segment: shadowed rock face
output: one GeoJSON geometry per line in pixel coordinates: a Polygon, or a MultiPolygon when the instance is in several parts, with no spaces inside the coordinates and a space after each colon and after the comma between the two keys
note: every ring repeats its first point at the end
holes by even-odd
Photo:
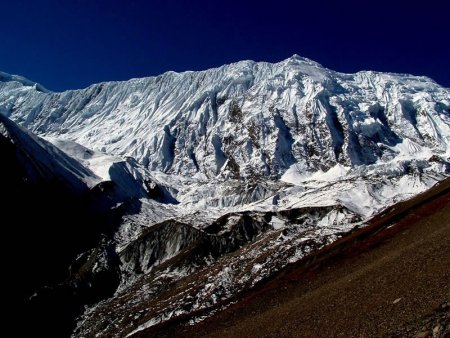
{"type": "Polygon", "coordinates": [[[27,322],[26,326],[19,327],[19,332],[26,334],[27,331],[58,336],[69,334],[73,328],[75,316],[81,314],[84,305],[100,300],[112,294],[119,284],[118,266],[119,262],[113,243],[110,239],[120,219],[120,210],[111,213],[107,194],[89,189],[77,174],[84,171],[74,171],[72,167],[64,167],[67,163],[80,166],[73,159],[67,158],[68,162],[64,162],[49,150],[59,151],[22,130],[1,116],[0,152],[3,160],[0,170],[2,193],[2,232],[7,244],[3,247],[8,278],[6,281],[9,286],[8,303],[14,311],[10,312],[12,319],[27,322]]]}

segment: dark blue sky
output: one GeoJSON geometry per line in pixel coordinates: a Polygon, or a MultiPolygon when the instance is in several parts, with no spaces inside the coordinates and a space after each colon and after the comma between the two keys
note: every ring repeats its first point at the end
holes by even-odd
{"type": "Polygon", "coordinates": [[[244,59],[276,62],[295,54],[310,58],[329,68],[340,71],[376,70],[427,75],[446,87],[450,87],[450,9],[447,1],[426,0],[415,3],[407,1],[322,1],[318,0],[300,1],[274,0],[257,1],[133,0],[114,1],[100,0],[14,0],[9,2],[5,0],[0,6],[0,70],[24,76],[41,83],[51,90],[59,90],[85,87],[92,83],[110,80],[119,80],[160,74],[165,71],[201,70],[244,59]]]}

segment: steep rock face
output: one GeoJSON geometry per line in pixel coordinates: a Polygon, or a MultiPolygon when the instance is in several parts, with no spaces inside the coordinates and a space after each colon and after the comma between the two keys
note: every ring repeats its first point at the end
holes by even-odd
{"type": "Polygon", "coordinates": [[[450,100],[448,90],[439,86],[428,78],[405,75],[364,72],[344,74],[331,71],[308,59],[295,56],[276,64],[244,61],[201,72],[166,73],[161,76],[127,81],[96,84],[85,89],[60,93],[45,92],[12,79],[0,83],[0,112],[40,135],[68,138],[90,147],[118,155],[131,156],[149,169],[184,175],[192,175],[199,172],[211,177],[221,174],[227,177],[248,179],[257,176],[280,177],[292,164],[297,163],[305,171],[325,170],[337,164],[352,165],[372,164],[381,159],[392,159],[398,154],[391,148],[407,139],[440,155],[448,152],[450,129],[450,100]]]}
{"type": "MultiPolygon", "coordinates": [[[[145,190],[146,186],[158,187],[157,183],[151,182],[149,176],[131,161],[126,161],[96,153],[73,142],[64,141],[58,142],[59,148],[19,126],[4,116],[0,114],[0,148],[3,161],[0,170],[2,193],[2,229],[5,240],[2,255],[10,257],[6,260],[5,269],[9,276],[7,283],[9,295],[6,307],[12,306],[11,316],[22,315],[30,326],[21,328],[21,332],[48,333],[51,326],[53,335],[69,335],[75,324],[74,317],[81,314],[85,305],[94,303],[113,294],[120,282],[120,262],[113,236],[121,222],[121,218],[124,213],[138,212],[138,198],[163,198],[163,194],[151,195],[145,190]],[[108,178],[97,176],[102,173],[107,173],[108,178]],[[15,254],[19,249],[21,254],[15,254]]],[[[162,185],[158,191],[165,191],[162,185]]]]}
{"type": "Polygon", "coordinates": [[[118,258],[112,241],[107,239],[114,231],[120,218],[119,213],[98,206],[107,204],[108,197],[89,188],[89,183],[98,179],[90,170],[54,146],[25,130],[3,116],[0,116],[0,146],[2,161],[0,172],[2,191],[2,232],[5,243],[2,247],[2,256],[6,257],[4,267],[5,272],[8,276],[5,287],[8,291],[5,307],[9,308],[7,324],[16,323],[18,318],[26,321],[28,325],[19,329],[24,335],[48,332],[51,324],[54,335],[69,335],[75,323],[74,317],[82,313],[83,305],[97,301],[112,294],[119,283],[118,258]],[[94,270],[93,264],[84,264],[82,273],[77,267],[72,266],[79,254],[90,252],[91,262],[98,262],[94,270]]]}
{"type": "Polygon", "coordinates": [[[212,260],[237,249],[241,246],[256,239],[258,235],[272,228],[270,225],[271,213],[262,214],[245,212],[236,214],[228,214],[221,217],[207,226],[204,231],[198,229],[190,225],[172,220],[165,221],[151,227],[142,233],[140,237],[133,241],[121,251],[122,270],[123,274],[121,282],[125,285],[130,284],[130,280],[150,272],[156,267],[177,256],[186,256],[183,260],[178,259],[176,264],[172,264],[172,269],[178,265],[190,265],[193,271],[197,266],[205,264],[207,260],[212,260]]]}

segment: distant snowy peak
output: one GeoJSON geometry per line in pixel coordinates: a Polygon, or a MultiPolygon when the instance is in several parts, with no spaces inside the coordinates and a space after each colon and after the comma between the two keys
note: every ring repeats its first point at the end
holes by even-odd
{"type": "Polygon", "coordinates": [[[2,82],[4,83],[8,82],[12,83],[16,83],[22,86],[28,87],[32,87],[34,89],[38,91],[45,92],[50,92],[44,87],[40,84],[32,81],[24,77],[16,75],[13,75],[0,71],[0,87],[2,82]]]}
{"type": "Polygon", "coordinates": [[[43,93],[31,87],[3,86],[0,91],[0,112],[40,135],[73,140],[85,146],[120,156],[131,156],[148,169],[190,177],[199,173],[208,177],[255,179],[262,176],[279,178],[294,164],[306,173],[328,170],[336,165],[355,166],[389,161],[404,155],[398,145],[411,141],[423,150],[422,154],[434,154],[445,157],[450,156],[450,92],[426,77],[365,71],[354,74],[343,74],[325,68],[311,60],[295,55],[279,63],[243,61],[204,71],[178,73],[170,72],[154,77],[96,84],[85,89],[58,93],[43,93]]]}

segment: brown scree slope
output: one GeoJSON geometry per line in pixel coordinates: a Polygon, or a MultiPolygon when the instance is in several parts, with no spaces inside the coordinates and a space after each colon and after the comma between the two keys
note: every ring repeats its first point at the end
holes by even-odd
{"type": "MultiPolygon", "coordinates": [[[[367,227],[356,231],[314,255],[290,267],[271,280],[267,281],[245,295],[235,304],[207,320],[192,327],[183,326],[180,322],[141,332],[135,336],[222,337],[364,337],[409,336],[405,330],[420,332],[419,321],[444,303],[449,302],[450,280],[450,180],[448,179],[431,190],[406,202],[400,203],[373,219],[367,227]],[[398,331],[401,326],[404,331],[398,331]]],[[[448,306],[446,312],[447,324],[441,324],[439,336],[443,337],[448,335],[448,306]]]]}

